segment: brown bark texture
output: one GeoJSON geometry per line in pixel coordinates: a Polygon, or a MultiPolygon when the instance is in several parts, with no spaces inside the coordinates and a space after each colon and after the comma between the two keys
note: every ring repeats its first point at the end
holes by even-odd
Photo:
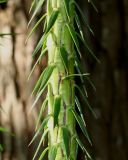
{"type": "MultiPolygon", "coordinates": [[[[91,113],[87,112],[87,107],[82,106],[84,110],[86,120],[87,120],[88,129],[90,132],[92,137],[93,145],[90,151],[96,160],[128,160],[128,47],[128,0],[96,0],[94,1],[99,11],[98,15],[89,4],[87,9],[85,2],[81,0],[80,4],[85,13],[88,9],[88,14],[90,24],[94,31],[96,37],[87,36],[96,55],[100,60],[100,65],[91,59],[87,59],[86,54],[82,53],[85,55],[84,61],[85,59],[84,66],[88,69],[91,74],[91,78],[93,81],[96,88],[96,92],[93,92],[89,86],[88,91],[90,103],[97,114],[97,119],[94,118],[91,113]]],[[[80,151],[80,155],[82,154],[80,151]]]]}
{"type": "Polygon", "coordinates": [[[17,0],[9,0],[7,4],[0,5],[0,34],[7,33],[12,33],[12,35],[8,35],[0,37],[0,126],[6,128],[10,133],[3,133],[5,134],[0,133],[0,142],[3,146],[4,150],[0,156],[0,160],[28,160],[32,159],[33,154],[35,150],[36,142],[29,147],[27,147],[34,133],[34,125],[37,118],[37,110],[33,110],[29,115],[29,111],[33,101],[33,98],[30,97],[34,84],[39,74],[39,67],[37,67],[34,73],[29,81],[26,80],[30,72],[33,61],[32,60],[32,52],[36,43],[38,36],[34,35],[30,38],[27,44],[25,46],[25,41],[27,37],[28,33],[27,24],[29,19],[28,8],[30,5],[31,1],[17,0]],[[10,135],[11,132],[14,136],[10,135]]]}

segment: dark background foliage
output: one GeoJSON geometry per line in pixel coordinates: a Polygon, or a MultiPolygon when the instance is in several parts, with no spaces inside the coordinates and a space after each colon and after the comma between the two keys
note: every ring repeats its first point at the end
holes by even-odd
{"type": "MultiPolygon", "coordinates": [[[[81,138],[94,158],[97,160],[128,160],[128,83],[128,25],[128,0],[96,0],[94,1],[99,11],[98,15],[94,10],[92,6],[83,0],[79,0],[79,4],[87,18],[95,34],[95,38],[90,34],[85,26],[83,26],[85,33],[85,37],[99,59],[101,63],[99,65],[81,46],[83,59],[82,58],[83,70],[90,72],[90,76],[96,88],[96,93],[86,81],[86,84],[90,103],[97,115],[97,119],[93,117],[81,98],[82,105],[88,129],[92,138],[93,146],[89,146],[84,138],[78,129],[81,138]]],[[[7,134],[0,134],[0,141],[5,148],[2,154],[2,160],[29,160],[32,158],[33,152],[37,142],[36,142],[30,147],[27,146],[31,139],[34,131],[35,120],[37,116],[38,108],[34,110],[30,116],[28,112],[34,98],[30,98],[30,94],[33,86],[42,69],[46,64],[46,57],[44,60],[36,69],[33,76],[29,82],[27,82],[27,77],[30,71],[32,63],[31,55],[35,45],[42,32],[42,27],[39,28],[25,46],[24,42],[28,33],[27,28],[27,24],[30,17],[28,9],[32,0],[9,0],[8,4],[0,5],[0,33],[9,32],[21,33],[18,35],[13,35],[9,37],[0,38],[0,44],[2,44],[0,51],[0,107],[4,109],[5,113],[0,112],[0,125],[1,125],[7,128],[17,136],[13,137],[7,134]]],[[[84,159],[82,151],[78,150],[78,159],[84,159]]],[[[41,10],[35,20],[37,22],[38,17],[42,12],[41,10]]]]}

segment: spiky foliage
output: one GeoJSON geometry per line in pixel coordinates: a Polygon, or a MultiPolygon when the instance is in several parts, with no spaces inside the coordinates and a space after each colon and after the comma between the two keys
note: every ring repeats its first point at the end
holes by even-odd
{"type": "MultiPolygon", "coordinates": [[[[82,30],[81,21],[78,16],[76,10],[80,13],[81,17],[85,23],[90,32],[93,34],[93,32],[88,23],[80,8],[77,3],[73,0],[47,0],[47,11],[39,20],[35,25],[30,33],[28,39],[31,35],[40,24],[41,20],[45,20],[44,33],[40,39],[33,53],[33,58],[41,48],[41,52],[31,72],[29,77],[30,77],[36,66],[42,59],[45,54],[48,53],[48,65],[41,74],[36,84],[32,93],[36,94],[36,98],[32,106],[32,109],[36,104],[38,100],[41,96],[45,89],[47,89],[47,95],[41,107],[36,127],[36,131],[35,135],[30,143],[30,145],[41,132],[42,136],[36,151],[33,160],[36,157],[43,141],[44,141],[48,134],[48,147],[44,150],[40,156],[39,160],[43,159],[48,150],[48,160],[75,160],[77,157],[77,149],[79,145],[85,154],[87,158],[91,159],[91,158],[80,139],[76,131],[76,122],[80,126],[81,130],[91,145],[91,142],[86,126],[82,112],[82,109],[78,98],[75,94],[75,90],[80,93],[89,109],[93,112],[91,107],[88,102],[87,95],[85,87],[81,88],[76,84],[74,77],[79,76],[83,85],[84,79],[83,75],[92,85],[87,73],[82,73],[80,65],[81,53],[79,43],[80,40],[93,57],[97,60],[96,56],[93,53],[85,41],[84,34],[82,30]],[[42,114],[46,108],[48,106],[48,112],[42,123],[41,120],[42,114]],[[78,32],[77,33],[75,29],[74,24],[76,24],[78,32]],[[75,104],[79,112],[76,111],[75,104]],[[76,67],[77,73],[74,72],[76,67]]],[[[30,24],[34,17],[42,6],[46,0],[34,0],[31,7],[30,11],[33,11],[33,13],[29,23],[30,24]]]]}

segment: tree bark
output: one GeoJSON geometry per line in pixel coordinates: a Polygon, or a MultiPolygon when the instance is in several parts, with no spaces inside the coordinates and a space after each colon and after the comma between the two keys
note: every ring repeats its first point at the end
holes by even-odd
{"type": "Polygon", "coordinates": [[[128,11],[127,13],[128,5],[128,1],[124,0],[106,0],[108,1],[103,0],[101,1],[93,1],[98,3],[96,5],[100,11],[97,15],[92,9],[89,5],[89,16],[90,24],[93,29],[95,34],[95,38],[91,36],[91,41],[93,46],[93,50],[102,63],[98,64],[93,60],[84,60],[87,62],[86,66],[91,74],[91,78],[95,84],[96,90],[95,94],[89,86],[88,89],[89,98],[94,110],[97,114],[97,119],[93,118],[93,117],[87,110],[87,106],[83,107],[85,111],[85,116],[87,120],[88,128],[92,136],[93,144],[92,150],[95,160],[128,160],[128,124],[127,126],[128,119],[128,83],[128,67],[127,63],[128,59],[128,48],[127,50],[128,42],[128,11]]]}
{"type": "Polygon", "coordinates": [[[37,116],[37,110],[35,110],[28,116],[29,110],[34,99],[30,97],[33,86],[38,76],[39,72],[39,66],[35,71],[30,81],[26,81],[31,69],[32,61],[31,55],[35,45],[37,37],[38,36],[34,35],[28,41],[27,45],[25,45],[25,41],[27,37],[27,25],[29,17],[28,16],[28,12],[27,7],[30,6],[30,1],[19,1],[21,0],[12,1],[10,0],[7,5],[0,5],[0,33],[12,33],[12,35],[8,35],[0,38],[0,97],[0,107],[2,111],[0,113],[0,126],[4,127],[14,134],[14,137],[9,134],[0,134],[0,143],[2,143],[4,150],[2,153],[2,160],[23,160],[32,159],[32,157],[35,146],[36,143],[28,147],[30,141],[34,132],[34,126],[35,120],[37,116]]]}

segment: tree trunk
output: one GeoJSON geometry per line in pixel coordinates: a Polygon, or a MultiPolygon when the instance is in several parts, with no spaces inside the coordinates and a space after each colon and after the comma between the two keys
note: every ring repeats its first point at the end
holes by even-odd
{"type": "MultiPolygon", "coordinates": [[[[89,17],[90,22],[95,34],[95,38],[91,36],[91,41],[94,48],[93,50],[102,63],[98,64],[93,60],[88,59],[86,65],[89,70],[91,74],[91,78],[94,82],[96,89],[95,94],[89,86],[88,91],[90,102],[93,106],[94,110],[97,114],[97,119],[93,118],[93,117],[87,110],[87,106],[83,107],[85,111],[85,116],[87,120],[88,128],[92,136],[93,144],[92,151],[94,156],[96,160],[128,160],[128,124],[127,126],[128,118],[128,83],[127,85],[128,79],[128,48],[127,50],[128,42],[128,0],[103,0],[101,1],[93,1],[98,3],[95,5],[99,8],[99,13],[97,14],[93,11],[91,6],[89,4],[90,19],[89,17]]],[[[85,8],[83,4],[83,8],[85,8]]]]}
{"type": "Polygon", "coordinates": [[[34,48],[35,42],[37,38],[35,35],[27,41],[29,42],[25,46],[25,40],[27,37],[27,29],[28,17],[27,13],[28,13],[27,7],[30,6],[30,1],[24,1],[16,0],[12,1],[10,0],[7,5],[0,5],[0,33],[14,33],[8,36],[0,37],[0,107],[2,111],[0,113],[0,126],[4,127],[14,134],[14,137],[9,134],[0,134],[0,143],[2,143],[4,150],[2,153],[2,160],[23,160],[32,159],[33,150],[35,145],[31,145],[28,149],[28,145],[32,137],[34,130],[34,125],[35,119],[37,114],[35,110],[29,115],[28,114],[33,100],[30,96],[34,82],[38,76],[39,72],[38,66],[33,76],[30,81],[27,81],[27,78],[30,72],[32,61],[31,55],[34,48]]]}

